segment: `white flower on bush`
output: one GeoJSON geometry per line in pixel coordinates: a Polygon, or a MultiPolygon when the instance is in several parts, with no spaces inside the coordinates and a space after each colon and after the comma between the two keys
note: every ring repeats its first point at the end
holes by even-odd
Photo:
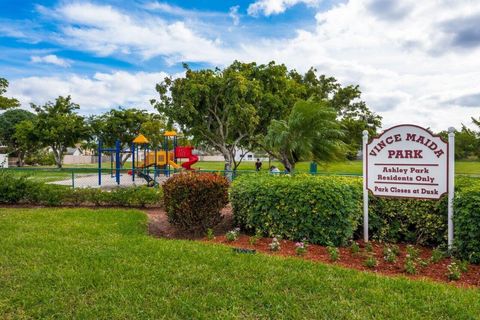
{"type": "Polygon", "coordinates": [[[271,240],[273,241],[269,244],[270,250],[275,251],[279,251],[281,247],[280,244],[280,243],[277,237],[275,237],[271,240]]]}
{"type": "Polygon", "coordinates": [[[231,241],[235,241],[239,238],[240,228],[234,228],[236,229],[227,232],[225,236],[228,241],[233,242],[231,241]]]}

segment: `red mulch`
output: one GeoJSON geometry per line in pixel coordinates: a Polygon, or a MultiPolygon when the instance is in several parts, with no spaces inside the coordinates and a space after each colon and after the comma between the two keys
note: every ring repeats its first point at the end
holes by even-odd
{"type": "MultiPolygon", "coordinates": [[[[371,269],[363,265],[366,255],[363,241],[358,241],[361,249],[359,253],[352,253],[348,247],[343,248],[339,248],[340,254],[340,258],[336,262],[332,262],[326,248],[318,245],[308,245],[308,251],[305,255],[300,257],[296,255],[295,248],[295,242],[286,240],[281,240],[281,250],[277,252],[273,252],[268,248],[272,238],[263,238],[254,245],[249,245],[249,236],[241,235],[238,240],[231,242],[227,241],[223,235],[217,237],[213,242],[227,245],[232,247],[254,249],[260,252],[282,256],[293,256],[303,259],[336,265],[352,269],[367,271],[390,276],[405,276],[409,278],[418,279],[427,278],[434,281],[447,282],[460,286],[480,286],[480,265],[468,265],[468,272],[462,274],[460,280],[456,281],[450,281],[447,277],[447,267],[452,260],[449,258],[445,258],[436,263],[431,263],[425,267],[417,266],[417,274],[413,275],[407,274],[404,269],[406,250],[406,245],[402,244],[398,244],[401,251],[400,255],[395,263],[391,263],[384,260],[383,255],[383,245],[372,241],[373,252],[378,264],[375,268],[371,269]]],[[[415,247],[421,250],[420,257],[425,260],[430,258],[432,249],[418,246],[415,247]]]]}
{"type": "MultiPolygon", "coordinates": [[[[211,242],[227,245],[232,247],[254,249],[260,252],[281,256],[297,257],[302,259],[334,265],[391,276],[403,276],[414,279],[428,279],[440,282],[446,282],[463,287],[480,287],[480,265],[469,265],[468,272],[462,274],[460,280],[456,281],[449,281],[447,277],[447,266],[451,263],[451,258],[445,258],[436,263],[431,263],[425,267],[417,266],[417,274],[413,275],[407,274],[404,269],[406,250],[406,245],[402,244],[397,244],[402,252],[395,263],[386,262],[383,257],[383,244],[372,242],[374,255],[378,263],[376,267],[372,269],[364,266],[365,257],[364,242],[358,241],[361,249],[360,252],[355,254],[351,253],[350,248],[339,248],[340,252],[340,259],[333,263],[325,247],[317,245],[308,245],[308,251],[305,255],[300,257],[295,254],[295,242],[286,240],[281,240],[281,250],[278,252],[272,252],[268,246],[271,242],[271,238],[263,238],[257,241],[256,245],[249,245],[249,236],[245,235],[241,235],[239,239],[233,242],[228,242],[225,238],[224,234],[228,231],[233,229],[232,212],[230,205],[222,210],[223,218],[222,222],[213,230],[217,238],[211,242]]],[[[181,232],[169,224],[167,218],[165,211],[162,209],[151,209],[147,211],[149,218],[149,231],[153,236],[180,239],[185,239],[200,240],[208,242],[203,235],[181,232]]],[[[432,249],[423,247],[415,246],[421,251],[420,256],[424,260],[431,258],[432,249]]]]}

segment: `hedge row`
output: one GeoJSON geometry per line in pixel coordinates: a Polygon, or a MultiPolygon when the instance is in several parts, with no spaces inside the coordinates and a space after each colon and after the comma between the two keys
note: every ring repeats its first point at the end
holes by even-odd
{"type": "MultiPolygon", "coordinates": [[[[279,235],[289,239],[298,240],[306,237],[311,243],[340,245],[355,237],[360,238],[363,232],[362,193],[361,179],[357,178],[332,177],[301,175],[293,176],[251,175],[239,178],[233,184],[231,190],[231,200],[236,222],[246,230],[259,231],[269,235],[279,235]]],[[[447,208],[446,197],[439,201],[429,200],[370,198],[369,209],[369,231],[372,239],[389,242],[408,242],[433,246],[444,245],[446,241],[447,217],[447,208]]],[[[480,183],[478,179],[468,178],[458,178],[455,205],[455,226],[458,251],[464,258],[468,255],[471,260],[480,259],[480,183]]]]}
{"type": "Polygon", "coordinates": [[[10,172],[0,171],[0,204],[26,204],[52,206],[115,206],[136,207],[159,206],[162,204],[162,189],[141,187],[117,188],[110,190],[104,190],[97,188],[82,188],[73,189],[69,187],[56,185],[33,181],[28,176],[15,174],[10,172]]]}
{"type": "Polygon", "coordinates": [[[470,260],[473,263],[480,264],[480,181],[477,179],[475,183],[471,183],[467,186],[461,189],[461,191],[456,193],[454,204],[455,211],[454,214],[455,240],[455,246],[458,253],[462,258],[470,260]]]}
{"type": "Polygon", "coordinates": [[[262,233],[271,236],[279,236],[289,239],[300,240],[304,238],[313,243],[323,244],[344,245],[351,238],[358,225],[358,215],[361,210],[361,204],[358,200],[361,196],[361,186],[359,180],[339,177],[317,177],[308,175],[288,176],[283,177],[267,175],[251,175],[238,178],[232,185],[230,197],[234,213],[235,222],[245,229],[262,233]]]}

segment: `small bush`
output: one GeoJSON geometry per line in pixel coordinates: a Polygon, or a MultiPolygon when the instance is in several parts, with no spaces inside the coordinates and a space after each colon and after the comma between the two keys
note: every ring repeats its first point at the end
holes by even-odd
{"type": "Polygon", "coordinates": [[[308,244],[306,241],[302,241],[300,242],[296,242],[295,245],[295,249],[296,255],[301,256],[305,255],[307,252],[308,244]]]}
{"type": "Polygon", "coordinates": [[[430,258],[430,262],[435,263],[439,262],[441,260],[445,257],[445,253],[441,250],[437,248],[433,250],[432,249],[432,254],[430,258]]]}
{"type": "Polygon", "coordinates": [[[390,263],[395,263],[397,260],[397,255],[395,251],[396,250],[393,250],[391,246],[388,245],[383,248],[383,252],[384,260],[390,263]]]}
{"type": "Polygon", "coordinates": [[[338,260],[340,257],[340,253],[338,248],[330,246],[328,246],[327,249],[328,255],[329,253],[330,260],[334,262],[338,260]]]}
{"type": "Polygon", "coordinates": [[[359,253],[360,249],[359,244],[357,242],[353,241],[350,247],[350,252],[354,254],[359,253]]]}
{"type": "Polygon", "coordinates": [[[169,222],[178,227],[184,230],[204,233],[207,229],[216,225],[221,219],[221,214],[220,210],[228,203],[228,181],[223,177],[213,174],[205,174],[187,173],[175,175],[166,181],[163,186],[165,207],[168,217],[169,222]]]}
{"type": "Polygon", "coordinates": [[[0,203],[5,204],[15,204],[19,203],[23,200],[26,195],[31,183],[26,175],[15,174],[11,172],[4,170],[0,170],[0,203]]]}
{"type": "Polygon", "coordinates": [[[378,264],[378,263],[376,259],[373,255],[369,254],[364,262],[364,265],[369,268],[371,269],[375,268],[378,264]]]}
{"type": "Polygon", "coordinates": [[[368,242],[365,244],[365,248],[364,248],[366,252],[370,253],[373,252],[373,247],[371,243],[372,242],[368,242]]]}
{"type": "Polygon", "coordinates": [[[455,281],[460,279],[462,273],[458,264],[454,261],[447,266],[447,278],[450,280],[455,281]]]}
{"type": "Polygon", "coordinates": [[[274,237],[273,236],[272,241],[269,245],[270,250],[273,251],[279,251],[281,249],[281,245],[279,239],[281,238],[274,237]]]}
{"type": "Polygon", "coordinates": [[[255,234],[255,235],[249,237],[249,244],[252,245],[256,245],[258,241],[259,240],[261,239],[263,235],[262,234],[260,230],[257,230],[255,234]]]}
{"type": "Polygon", "coordinates": [[[239,237],[239,235],[240,229],[238,228],[235,229],[227,232],[225,236],[226,240],[230,242],[236,241],[239,237]]]}
{"type": "Polygon", "coordinates": [[[210,241],[215,239],[215,237],[213,229],[209,228],[208,227],[206,234],[207,239],[210,240],[210,241]]]}

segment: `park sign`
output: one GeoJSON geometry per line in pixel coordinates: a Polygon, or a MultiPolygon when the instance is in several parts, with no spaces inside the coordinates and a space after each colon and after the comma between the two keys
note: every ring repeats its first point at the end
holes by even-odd
{"type": "Polygon", "coordinates": [[[454,128],[449,128],[448,142],[444,141],[440,136],[432,134],[429,130],[416,125],[409,125],[405,124],[392,127],[386,130],[380,135],[369,140],[367,131],[363,131],[363,194],[364,228],[364,240],[368,242],[368,204],[369,192],[376,196],[393,198],[440,199],[444,194],[448,194],[448,244],[450,248],[453,243],[453,208],[454,186],[454,128]]]}
{"type": "Polygon", "coordinates": [[[411,198],[438,199],[448,191],[448,144],[439,137],[420,127],[412,125],[399,125],[386,130],[379,136],[372,139],[366,146],[367,162],[366,170],[367,188],[374,196],[411,198]]]}

